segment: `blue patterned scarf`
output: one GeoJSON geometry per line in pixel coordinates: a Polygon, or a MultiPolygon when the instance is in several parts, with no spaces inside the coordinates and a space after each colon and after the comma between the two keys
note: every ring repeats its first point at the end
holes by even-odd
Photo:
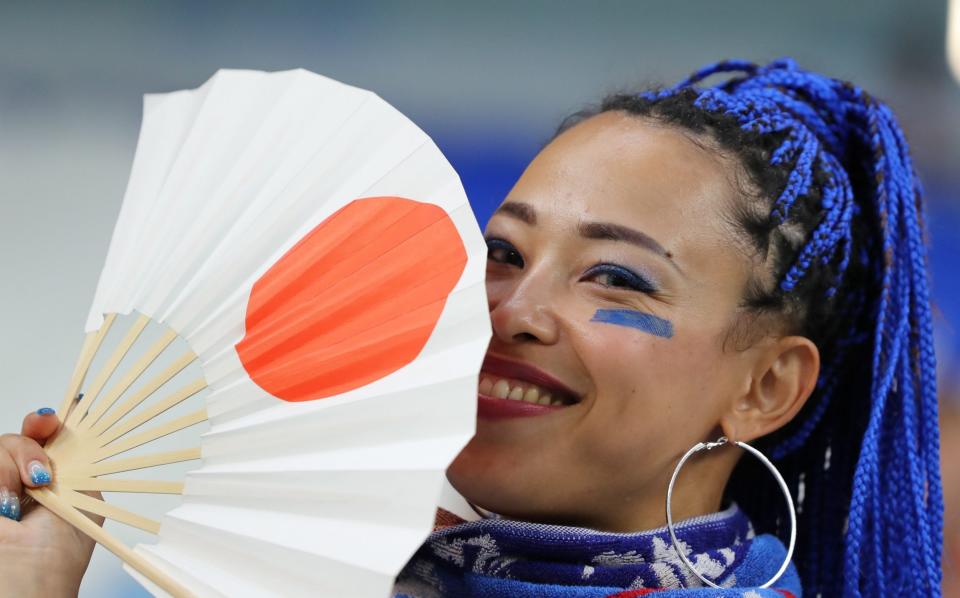
{"type": "Polygon", "coordinates": [[[702,574],[727,590],[708,589],[680,560],[665,528],[638,533],[607,533],[581,528],[492,519],[454,525],[434,532],[399,575],[395,589],[396,598],[476,597],[481,598],[633,598],[655,593],[656,598],[728,597],[747,598],[801,598],[800,580],[792,564],[772,589],[758,589],[780,566],[787,553],[782,543],[771,535],[755,536],[748,518],[734,505],[722,512],[685,521],[674,526],[685,554],[702,574]]]}

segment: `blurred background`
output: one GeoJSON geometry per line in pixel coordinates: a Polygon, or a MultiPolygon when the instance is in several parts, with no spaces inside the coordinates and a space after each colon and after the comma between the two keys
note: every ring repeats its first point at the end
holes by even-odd
{"type": "MultiPolygon", "coordinates": [[[[946,0],[807,1],[790,4],[740,0],[563,2],[281,2],[125,2],[17,3],[0,0],[0,321],[1,431],[15,431],[27,410],[58,405],[82,338],[82,329],[121,202],[138,132],[142,94],[196,87],[221,67],[275,70],[301,67],[377,92],[430,134],[460,173],[481,225],[564,116],[614,90],[674,81],[704,63],[731,56],[763,61],[790,54],[809,68],[858,83],[891,104],[903,123],[928,192],[943,414],[944,484],[955,505],[960,489],[960,208],[960,92],[945,61],[946,0]]],[[[147,596],[110,555],[98,548],[80,596],[147,596]]],[[[958,512],[947,509],[946,583],[953,583],[960,566],[958,512]]],[[[946,596],[960,596],[960,589],[946,589],[946,596]]]]}

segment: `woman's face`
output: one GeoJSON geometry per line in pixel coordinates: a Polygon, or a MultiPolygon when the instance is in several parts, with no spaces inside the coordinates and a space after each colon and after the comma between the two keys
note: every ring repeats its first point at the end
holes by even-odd
{"type": "MultiPolygon", "coordinates": [[[[737,312],[749,271],[748,259],[735,245],[726,214],[733,200],[730,163],[674,128],[615,111],[594,116],[561,134],[535,158],[489,222],[485,232],[489,248],[487,287],[493,335],[480,379],[480,413],[476,435],[448,471],[453,485],[476,504],[512,518],[624,530],[663,525],[663,499],[675,462],[695,443],[720,436],[719,421],[749,381],[750,351],[724,350],[724,341],[737,312]],[[546,391],[559,406],[537,408],[516,398],[522,394],[542,398],[546,391]]],[[[691,483],[717,502],[728,471],[691,483]]]]}

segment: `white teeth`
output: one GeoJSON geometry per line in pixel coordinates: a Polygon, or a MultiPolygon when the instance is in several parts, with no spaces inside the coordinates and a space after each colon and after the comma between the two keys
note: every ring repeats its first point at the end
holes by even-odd
{"type": "Polygon", "coordinates": [[[523,401],[530,403],[538,403],[539,393],[538,389],[534,388],[529,388],[526,392],[523,397],[523,401]]]}
{"type": "Polygon", "coordinates": [[[484,378],[480,381],[479,388],[479,392],[485,395],[489,395],[493,387],[493,383],[488,378],[484,378]]]}
{"type": "Polygon", "coordinates": [[[487,377],[481,377],[479,384],[479,393],[484,395],[502,399],[506,399],[526,402],[532,404],[560,406],[564,404],[561,398],[553,398],[551,394],[540,388],[531,386],[524,389],[527,384],[522,383],[512,386],[510,381],[503,379],[498,379],[495,384],[492,379],[487,377]]]}

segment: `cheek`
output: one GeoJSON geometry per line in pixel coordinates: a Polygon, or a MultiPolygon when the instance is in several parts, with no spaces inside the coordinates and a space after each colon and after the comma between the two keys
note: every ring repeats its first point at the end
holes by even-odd
{"type": "Polygon", "coordinates": [[[705,389],[723,367],[724,356],[715,331],[697,322],[679,322],[635,310],[597,310],[592,318],[581,327],[580,337],[583,345],[579,352],[586,359],[599,395],[608,395],[608,401],[624,409],[637,404],[637,400],[627,401],[619,398],[631,396],[648,397],[640,402],[648,406],[654,400],[672,402],[668,399],[682,399],[684,389],[705,389]]]}
{"type": "MultiPolygon", "coordinates": [[[[638,327],[591,321],[582,328],[580,353],[595,385],[594,403],[583,423],[589,422],[583,444],[592,447],[590,459],[611,464],[640,460],[652,464],[668,461],[710,432],[719,420],[725,359],[715,332],[678,321],[667,322],[673,326],[673,336],[659,335],[638,327]]],[[[661,327],[664,322],[652,322],[661,327]]]]}

